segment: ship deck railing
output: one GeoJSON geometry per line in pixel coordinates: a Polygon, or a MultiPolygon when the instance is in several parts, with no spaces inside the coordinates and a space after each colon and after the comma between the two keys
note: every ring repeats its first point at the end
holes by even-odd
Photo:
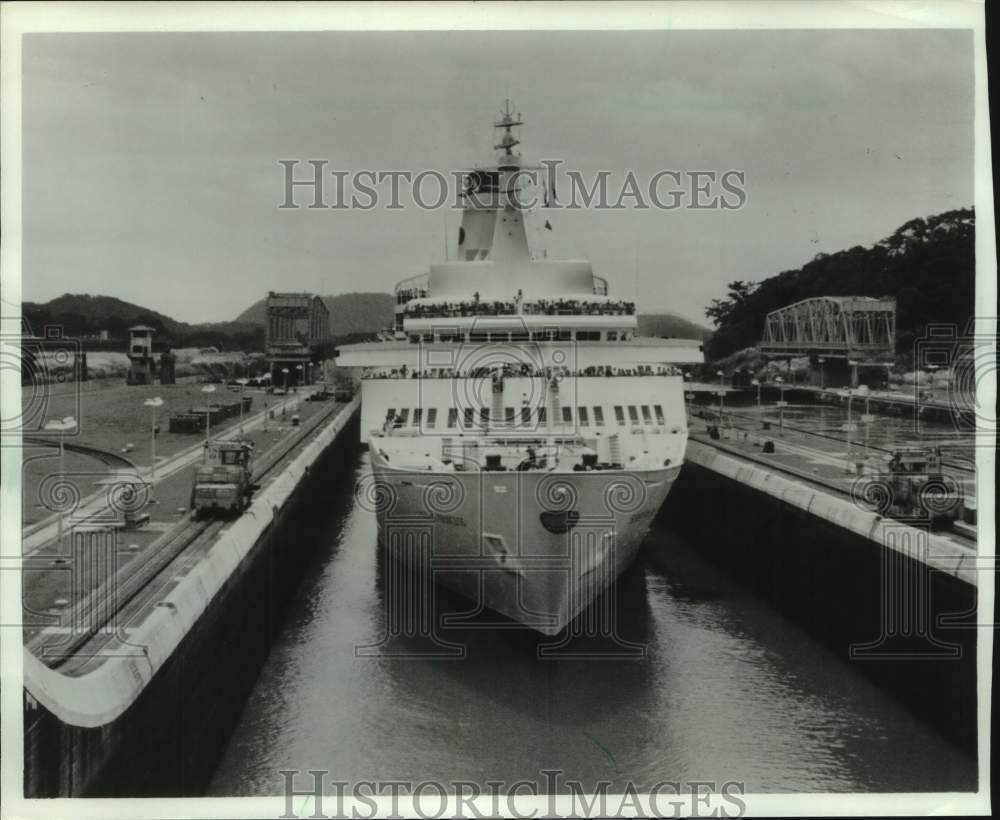
{"type": "Polygon", "coordinates": [[[371,438],[416,439],[441,439],[450,438],[453,442],[473,441],[478,447],[501,446],[517,446],[582,445],[589,446],[588,442],[598,437],[606,437],[632,435],[674,435],[684,432],[685,428],[675,425],[669,429],[665,426],[644,424],[623,426],[619,425],[584,431],[570,425],[553,425],[528,432],[523,430],[511,429],[507,431],[495,428],[472,427],[452,428],[392,427],[373,428],[368,432],[371,438]]]}
{"type": "MultiPolygon", "coordinates": [[[[510,370],[501,374],[503,378],[594,378],[636,376],[680,376],[682,371],[678,368],[665,366],[641,366],[633,368],[620,368],[607,365],[596,365],[574,370],[565,369],[561,370],[532,368],[521,370],[510,370]]],[[[450,368],[431,368],[424,370],[416,370],[397,368],[371,368],[363,372],[362,378],[367,379],[473,379],[490,377],[494,371],[487,368],[480,372],[466,371],[455,371],[450,368]]]]}
{"type": "Polygon", "coordinates": [[[567,426],[562,429],[556,426],[547,429],[529,432],[513,430],[509,431],[468,427],[443,430],[424,430],[420,428],[378,428],[370,431],[371,436],[381,438],[407,438],[430,437],[437,439],[449,438],[455,441],[473,441],[479,446],[486,447],[494,445],[501,446],[537,445],[542,446],[553,444],[583,445],[586,441],[584,433],[574,432],[567,426]]]}

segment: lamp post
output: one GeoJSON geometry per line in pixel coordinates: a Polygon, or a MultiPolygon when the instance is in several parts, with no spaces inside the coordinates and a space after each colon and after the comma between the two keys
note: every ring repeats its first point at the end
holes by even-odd
{"type": "Polygon", "coordinates": [[[755,387],[756,391],[756,405],[758,412],[760,412],[761,406],[761,383],[759,379],[755,378],[751,380],[751,385],[755,387]]]}
{"type": "Polygon", "coordinates": [[[720,389],[718,393],[720,400],[720,423],[724,424],[724,397],[725,393],[724,388],[724,373],[722,370],[718,370],[716,374],[720,377],[720,389]]]}
{"type": "Polygon", "coordinates": [[[937,369],[939,369],[939,366],[935,364],[926,364],[924,368],[928,371],[929,379],[927,394],[927,399],[928,403],[932,403],[934,400],[934,374],[937,369]]]}
{"type": "Polygon", "coordinates": [[[825,390],[825,375],[824,368],[825,358],[822,356],[818,357],[818,361],[820,369],[820,374],[821,380],[820,386],[821,390],[825,390]]]}
{"type": "Polygon", "coordinates": [[[143,405],[151,407],[151,455],[150,478],[150,503],[154,502],[153,493],[153,487],[155,483],[156,451],[155,447],[156,433],[156,418],[157,408],[163,405],[163,400],[159,397],[153,397],[145,400],[143,405]]]}
{"type": "Polygon", "coordinates": [[[295,387],[295,390],[297,393],[299,385],[303,383],[303,377],[304,369],[302,364],[296,365],[297,375],[295,387]]]}
{"type": "Polygon", "coordinates": [[[843,428],[847,434],[847,448],[845,473],[851,473],[851,461],[852,433],[857,429],[852,419],[852,407],[853,389],[849,386],[841,395],[846,395],[847,401],[847,421],[843,428]]]}
{"type": "Polygon", "coordinates": [[[268,418],[269,414],[268,401],[268,391],[272,389],[271,384],[269,379],[268,385],[265,389],[263,394],[264,414],[263,431],[268,432],[268,418]]]}
{"type": "Polygon", "coordinates": [[[866,462],[870,456],[869,442],[870,426],[874,421],[874,417],[870,412],[870,398],[868,386],[861,386],[858,392],[865,396],[865,410],[861,418],[861,420],[865,427],[864,446],[864,453],[866,462]]]}
{"type": "Polygon", "coordinates": [[[245,388],[249,379],[245,378],[241,378],[236,380],[239,385],[240,383],[240,402],[239,425],[239,433],[242,438],[244,433],[243,418],[243,409],[245,388]]]}
{"type": "Polygon", "coordinates": [[[281,371],[284,376],[284,387],[286,394],[288,390],[288,379],[289,369],[285,366],[281,371]]]}
{"type": "MultiPolygon", "coordinates": [[[[66,433],[76,429],[77,423],[74,417],[69,416],[59,420],[51,420],[44,425],[43,430],[59,433],[59,467],[60,485],[65,479],[64,452],[64,438],[66,433]]],[[[64,513],[61,509],[58,514],[58,541],[59,551],[62,551],[64,523],[64,513]]]]}
{"type": "Polygon", "coordinates": [[[773,380],[779,385],[779,399],[777,403],[779,410],[779,437],[783,435],[783,416],[786,403],[784,399],[784,395],[785,387],[783,378],[779,375],[773,380]]]}
{"type": "MultiPolygon", "coordinates": [[[[210,423],[211,405],[206,403],[206,438],[205,443],[208,444],[210,440],[210,423]]],[[[208,394],[215,392],[215,386],[210,384],[202,387],[202,392],[208,394]]]]}

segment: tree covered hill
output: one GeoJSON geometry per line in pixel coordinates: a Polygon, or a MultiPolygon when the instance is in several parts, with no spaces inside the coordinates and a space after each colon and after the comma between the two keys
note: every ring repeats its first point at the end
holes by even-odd
{"type": "Polygon", "coordinates": [[[144,324],[155,327],[160,333],[179,334],[192,327],[153,310],[110,296],[66,293],[45,303],[26,302],[22,304],[22,314],[37,334],[45,324],[57,324],[62,326],[67,336],[91,335],[106,329],[110,336],[115,338],[124,336],[129,326],[136,324],[144,324]]]}
{"type": "Polygon", "coordinates": [[[142,324],[156,328],[157,339],[174,347],[200,347],[215,346],[222,350],[261,350],[264,344],[263,328],[241,321],[195,324],[182,322],[151,309],[110,296],[68,293],[44,303],[23,302],[22,315],[33,333],[41,334],[46,326],[59,326],[66,337],[83,338],[95,336],[105,330],[113,341],[127,338],[127,330],[131,325],[142,324]]]}
{"type": "Polygon", "coordinates": [[[637,316],[639,334],[645,336],[652,336],[664,338],[695,339],[704,341],[709,339],[714,334],[711,329],[678,316],[666,313],[649,314],[641,314],[637,316]]]}
{"type": "MultiPolygon", "coordinates": [[[[185,323],[151,309],[110,296],[78,294],[66,294],[44,303],[23,302],[22,313],[33,333],[41,334],[46,326],[59,326],[68,338],[93,337],[106,330],[112,340],[125,340],[128,327],[138,324],[150,325],[157,330],[157,340],[175,347],[217,347],[222,350],[263,351],[265,343],[265,300],[259,300],[241,313],[233,321],[203,324],[185,323]]],[[[393,294],[370,292],[323,296],[330,311],[330,327],[334,339],[339,342],[358,341],[394,324],[394,300],[393,294]]],[[[711,330],[681,317],[665,313],[639,315],[639,332],[646,335],[704,340],[711,336],[711,330]]]]}
{"type": "Polygon", "coordinates": [[[710,358],[717,359],[758,343],[762,337],[766,313],[810,297],[850,295],[897,298],[897,355],[910,356],[915,338],[922,336],[928,323],[955,323],[961,332],[973,315],[975,299],[975,218],[971,207],[911,220],[898,228],[893,234],[869,248],[859,246],[832,254],[820,254],[797,270],[786,271],[757,283],[739,280],[730,283],[727,297],[714,300],[705,311],[717,328],[706,348],[710,358]]]}
{"type": "MultiPolygon", "coordinates": [[[[22,315],[33,333],[43,333],[45,326],[60,326],[67,337],[82,338],[95,336],[105,330],[113,341],[125,339],[129,326],[140,324],[152,326],[157,330],[157,339],[174,347],[217,347],[221,350],[263,351],[265,344],[265,300],[260,300],[232,321],[192,324],[177,320],[152,309],[109,296],[82,294],[65,294],[44,303],[26,302],[22,304],[22,315]]],[[[373,293],[323,297],[331,311],[331,332],[337,340],[356,340],[360,334],[368,335],[393,323],[393,297],[389,294],[373,293]]]]}

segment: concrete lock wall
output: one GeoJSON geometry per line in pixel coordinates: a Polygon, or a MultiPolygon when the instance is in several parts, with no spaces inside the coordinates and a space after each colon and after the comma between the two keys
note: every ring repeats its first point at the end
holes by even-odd
{"type": "Polygon", "coordinates": [[[327,514],[329,493],[349,491],[350,477],[337,468],[346,450],[358,446],[358,402],[356,398],[258,495],[248,513],[218,538],[205,562],[164,597],[175,606],[162,608],[133,637],[133,643],[146,645],[144,659],[108,659],[93,675],[67,679],[25,652],[25,795],[31,797],[196,796],[203,791],[269,650],[272,636],[327,514]]]}
{"type": "Polygon", "coordinates": [[[977,729],[975,560],[973,555],[956,553],[935,536],[855,507],[849,500],[834,497],[719,453],[709,446],[690,441],[687,461],[662,511],[687,540],[831,649],[831,663],[846,662],[854,666],[929,725],[974,755],[977,729]]]}
{"type": "MultiPolygon", "coordinates": [[[[150,643],[149,659],[130,665],[109,660],[103,667],[119,666],[106,686],[74,679],[94,703],[84,703],[53,682],[63,677],[33,658],[25,657],[25,794],[31,797],[79,796],[196,795],[202,792],[270,648],[270,641],[326,513],[330,494],[349,490],[338,464],[346,450],[358,446],[357,399],[339,415],[343,428],[324,441],[325,431],[255,500],[254,515],[234,525],[212,549],[221,555],[212,577],[193,575],[167,596],[192,626],[182,632],[167,625],[177,617],[163,610],[155,639],[135,641],[150,643]]],[[[688,460],[662,511],[681,534],[829,647],[832,662],[850,662],[940,732],[970,750],[975,750],[976,725],[975,566],[963,556],[946,554],[941,544],[920,560],[905,527],[691,441],[688,460]],[[886,581],[925,584],[926,618],[887,620],[886,581]],[[889,627],[909,622],[909,635],[889,627]]]]}

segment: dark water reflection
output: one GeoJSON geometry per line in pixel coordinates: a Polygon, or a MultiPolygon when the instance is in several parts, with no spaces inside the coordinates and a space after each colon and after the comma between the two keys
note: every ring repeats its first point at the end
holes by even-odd
{"type": "MultiPolygon", "coordinates": [[[[549,640],[526,630],[448,630],[443,636],[468,648],[464,660],[356,656],[355,647],[377,645],[386,627],[374,515],[354,504],[349,474],[331,506],[329,526],[210,787],[210,795],[280,794],[280,769],[326,769],[335,780],[529,780],[544,783],[540,770],[555,768],[586,784],[608,779],[620,788],[630,779],[641,789],[662,780],[745,780],[747,791],[944,791],[974,788],[975,762],[923,726],[857,672],[731,580],[671,532],[668,521],[656,521],[641,556],[617,586],[621,638],[647,647],[639,660],[541,660],[536,648],[549,640]]],[[[469,605],[444,595],[439,607],[459,610],[469,605]]],[[[393,639],[384,649],[420,648],[404,639],[393,639]]],[[[359,453],[355,467],[358,477],[367,470],[367,457],[359,453]]]]}

